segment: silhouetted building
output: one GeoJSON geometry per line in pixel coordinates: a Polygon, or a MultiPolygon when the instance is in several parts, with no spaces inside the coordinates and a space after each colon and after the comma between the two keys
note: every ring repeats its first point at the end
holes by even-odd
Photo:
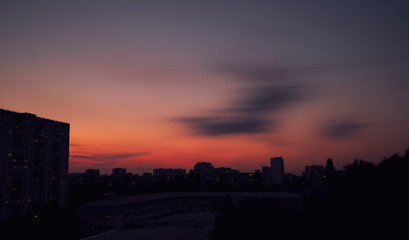
{"type": "Polygon", "coordinates": [[[262,167],[262,173],[263,175],[267,175],[271,174],[271,167],[263,166],[262,167]]]}
{"type": "Polygon", "coordinates": [[[147,186],[152,184],[154,181],[154,179],[152,173],[148,172],[143,172],[141,177],[140,175],[138,178],[138,182],[139,184],[147,186]]]}
{"type": "Polygon", "coordinates": [[[153,169],[153,175],[154,177],[158,177],[162,176],[167,177],[186,176],[186,170],[184,169],[179,169],[181,168],[176,169],[168,168],[169,169],[159,168],[157,169],[153,169]]]}
{"type": "Polygon", "coordinates": [[[180,181],[181,181],[187,177],[185,169],[174,169],[170,168],[166,169],[162,168],[157,168],[159,169],[153,169],[153,177],[163,183],[167,184],[174,183],[180,181]]]}
{"type": "Polygon", "coordinates": [[[304,177],[305,181],[305,185],[308,187],[311,192],[311,194],[318,195],[316,194],[320,195],[323,194],[324,189],[325,171],[325,167],[320,165],[313,165],[309,166],[305,166],[304,177]]]}
{"type": "Polygon", "coordinates": [[[33,114],[25,113],[19,113],[0,109],[0,218],[5,218],[13,215],[28,214],[33,212],[40,211],[47,206],[56,206],[62,209],[66,208],[68,177],[69,139],[69,124],[41,118],[33,114]]]}
{"type": "Polygon", "coordinates": [[[294,174],[288,173],[284,175],[284,184],[286,191],[297,192],[302,192],[303,185],[302,183],[302,179],[301,177],[294,174]]]}
{"type": "Polygon", "coordinates": [[[310,166],[305,166],[304,176],[307,181],[313,181],[315,180],[322,183],[324,179],[325,173],[325,167],[320,165],[312,165],[310,166]]]}
{"type": "Polygon", "coordinates": [[[216,168],[215,167],[214,172],[216,179],[216,183],[218,188],[223,191],[230,190],[238,186],[240,178],[239,177],[239,170],[236,170],[231,168],[219,167],[221,168],[216,168]]]}
{"type": "Polygon", "coordinates": [[[126,175],[126,169],[124,168],[116,168],[112,169],[112,176],[117,177],[125,177],[126,175]]]}
{"type": "Polygon", "coordinates": [[[100,170],[98,169],[87,169],[85,172],[86,176],[91,177],[99,177],[100,173],[100,170]]]}
{"type": "Polygon", "coordinates": [[[238,174],[239,176],[239,180],[240,184],[244,185],[249,184],[250,184],[254,175],[254,173],[252,172],[242,172],[238,174]]]}
{"type": "Polygon", "coordinates": [[[268,189],[271,185],[272,187],[272,180],[271,167],[266,166],[262,166],[262,171],[261,171],[263,183],[264,188],[268,189]]]}
{"type": "Polygon", "coordinates": [[[275,185],[281,185],[283,184],[284,174],[284,162],[282,157],[276,157],[270,159],[271,174],[272,184],[275,185]]]}
{"type": "Polygon", "coordinates": [[[145,171],[142,175],[142,177],[151,178],[152,177],[152,173],[146,172],[145,171]]]}

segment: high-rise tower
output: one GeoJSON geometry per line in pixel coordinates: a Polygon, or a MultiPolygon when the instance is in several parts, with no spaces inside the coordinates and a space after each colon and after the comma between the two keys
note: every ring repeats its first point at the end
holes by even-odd
{"type": "Polygon", "coordinates": [[[272,182],[273,185],[281,185],[283,184],[284,174],[284,162],[282,157],[275,157],[270,159],[271,172],[272,182]]]}
{"type": "Polygon", "coordinates": [[[40,211],[48,206],[55,206],[61,209],[66,208],[67,197],[68,175],[69,141],[69,124],[38,117],[36,115],[27,113],[19,113],[0,109],[0,218],[5,218],[13,215],[28,214],[40,211]]]}

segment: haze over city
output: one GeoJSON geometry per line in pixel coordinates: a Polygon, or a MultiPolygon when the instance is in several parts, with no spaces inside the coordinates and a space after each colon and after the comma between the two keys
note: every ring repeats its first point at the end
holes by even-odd
{"type": "Polygon", "coordinates": [[[131,172],[140,173],[161,167],[191,169],[196,162],[204,161],[211,162],[217,167],[225,166],[244,171],[253,171],[269,164],[270,157],[281,156],[285,159],[285,171],[300,174],[305,166],[316,164],[324,165],[327,158],[333,158],[336,169],[340,169],[357,158],[376,163],[393,153],[402,153],[407,149],[409,141],[409,113],[407,105],[409,101],[409,28],[408,1],[360,1],[332,2],[322,1],[307,2],[263,1],[214,1],[210,2],[174,1],[1,1],[0,9],[0,108],[18,112],[31,112],[41,117],[70,123],[70,145],[69,172],[82,172],[86,169],[95,168],[107,173],[113,168],[122,167],[131,172]]]}

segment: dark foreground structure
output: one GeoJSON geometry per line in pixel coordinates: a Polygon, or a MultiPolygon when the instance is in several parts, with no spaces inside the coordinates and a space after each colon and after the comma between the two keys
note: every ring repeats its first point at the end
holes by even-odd
{"type": "Polygon", "coordinates": [[[16,216],[39,213],[48,207],[53,207],[64,210],[67,204],[68,172],[69,144],[69,133],[70,125],[66,123],[41,118],[29,113],[19,113],[0,109],[0,219],[16,216]]]}
{"type": "Polygon", "coordinates": [[[136,236],[146,239],[181,239],[186,240],[195,239],[315,239],[399,239],[407,235],[407,223],[406,218],[409,214],[409,184],[407,172],[409,168],[409,150],[402,156],[396,154],[384,159],[379,164],[358,160],[344,167],[345,171],[337,172],[334,167],[332,159],[328,159],[326,166],[312,171],[322,172],[324,181],[309,183],[304,181],[291,183],[286,189],[297,190],[300,194],[284,192],[181,192],[149,194],[130,197],[108,199],[83,205],[80,212],[81,226],[86,234],[105,233],[89,238],[96,240],[119,239],[132,239],[136,236]]]}
{"type": "Polygon", "coordinates": [[[228,209],[230,204],[232,206],[244,201],[252,205],[272,205],[276,206],[283,211],[293,211],[300,212],[302,209],[302,200],[301,195],[293,193],[281,192],[170,192],[168,193],[159,193],[119,198],[108,199],[90,203],[83,205],[80,210],[80,224],[85,236],[109,231],[142,226],[146,225],[149,220],[180,213],[218,211],[222,209],[228,209]]]}

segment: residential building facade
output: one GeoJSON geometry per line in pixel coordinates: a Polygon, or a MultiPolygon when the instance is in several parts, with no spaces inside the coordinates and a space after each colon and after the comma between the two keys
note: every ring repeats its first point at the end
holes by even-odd
{"type": "Polygon", "coordinates": [[[69,146],[69,124],[38,117],[36,115],[28,113],[19,113],[6,110],[0,109],[0,219],[9,217],[15,215],[21,215],[33,213],[40,211],[49,206],[54,206],[65,210],[67,199],[69,146]]]}

